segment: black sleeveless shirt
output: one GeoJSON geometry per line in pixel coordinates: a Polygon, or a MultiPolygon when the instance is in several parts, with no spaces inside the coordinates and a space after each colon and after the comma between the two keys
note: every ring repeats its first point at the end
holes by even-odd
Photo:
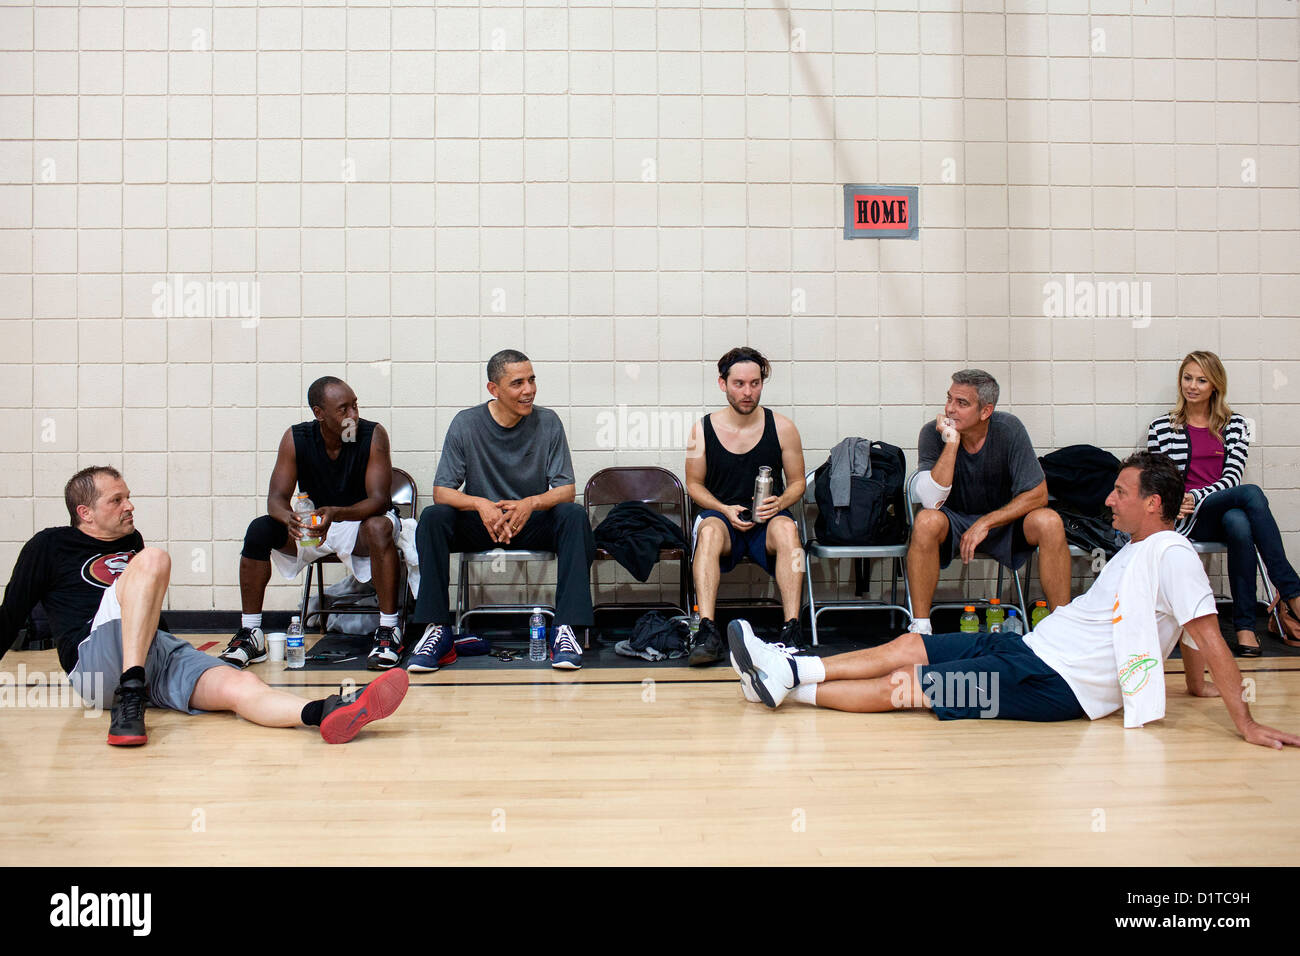
{"type": "Polygon", "coordinates": [[[298,489],[307,494],[317,508],[329,506],[344,507],[354,505],[368,497],[365,480],[375,422],[358,419],[354,441],[343,441],[337,459],[331,459],[327,453],[319,423],[314,420],[293,425],[291,429],[295,449],[298,489]]]}
{"type": "Polygon", "coordinates": [[[703,418],[706,462],[705,488],[722,503],[728,505],[752,505],[755,481],[760,465],[771,466],[773,482],[772,495],[780,495],[784,491],[781,448],[773,413],[770,409],[764,408],[765,423],[762,436],[755,446],[743,454],[733,454],[723,447],[713,428],[710,414],[703,418]]]}

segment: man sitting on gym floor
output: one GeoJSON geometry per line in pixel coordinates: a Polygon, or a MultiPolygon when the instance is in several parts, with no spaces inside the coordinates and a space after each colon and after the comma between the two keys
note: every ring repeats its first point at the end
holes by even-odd
{"type": "Polygon", "coordinates": [[[388,435],[382,425],[359,418],[357,396],[345,382],[329,375],[313,382],[306,397],[315,419],[294,425],[283,434],[269,485],[266,513],[249,524],[240,558],[241,626],[220,658],[240,668],[267,658],[266,641],[261,627],[264,596],[274,566],[284,578],[292,579],[315,560],[333,553],[359,583],[374,581],[380,613],[367,661],[370,670],[385,670],[397,664],[403,650],[398,611],[400,565],[396,540],[401,521],[391,502],[392,470],[388,435]],[[293,509],[294,486],[307,495],[314,506],[310,523],[293,509]],[[303,545],[304,538],[317,540],[316,545],[303,545]]]}
{"type": "Polygon", "coordinates": [[[189,713],[229,710],[254,723],[274,727],[316,726],[327,743],[349,742],[366,723],[391,715],[403,699],[408,681],[405,671],[394,671],[353,692],[312,701],[269,687],[259,678],[200,651],[157,627],[172,565],[166,550],[147,548],[135,526],[128,488],[117,469],[101,466],[83,469],[69,480],[63,491],[72,526],[47,528],[29,540],[20,553],[0,609],[0,656],[9,649],[36,602],[44,604],[57,645],[59,661],[74,689],[90,707],[99,707],[112,698],[109,745],[130,746],[147,743],[144,715],[147,704],[189,713]]]}
{"type": "Polygon", "coordinates": [[[686,490],[700,510],[695,522],[695,542],[692,567],[701,624],[689,656],[689,665],[700,666],[724,659],[724,641],[714,622],[720,574],[731,571],[745,555],[776,579],[783,609],[781,641],[792,648],[801,645],[799,618],[804,567],[799,532],[789,508],[805,494],[804,459],[799,431],[790,419],[761,406],[762,389],[771,372],[769,361],[755,349],[738,346],[718,360],[718,386],[727,399],[727,407],[703,417],[692,429],[685,466],[686,490]],[[772,491],[753,511],[756,475],[764,464],[771,469],[772,491]]]}
{"type": "Polygon", "coordinates": [[[1113,525],[1133,539],[1110,560],[1089,590],[1044,619],[1030,636],[1011,633],[904,634],[884,645],[825,658],[795,656],[757,640],[747,622],[733,621],[728,629],[729,647],[747,699],[775,708],[787,699],[843,711],[868,712],[929,708],[941,719],[987,717],[1039,721],[1102,718],[1123,708],[1126,728],[1165,716],[1163,662],[1181,637],[1187,692],[1200,698],[1221,696],[1238,731],[1250,743],[1281,749],[1285,745],[1300,746],[1300,737],[1256,723],[1241,695],[1241,674],[1221,635],[1213,593],[1199,558],[1186,539],[1172,531],[1183,497],[1183,477],[1167,456],[1141,452],[1125,459],[1106,504],[1113,510],[1113,525]],[[1208,665],[1214,683],[1203,679],[1208,665]]]}

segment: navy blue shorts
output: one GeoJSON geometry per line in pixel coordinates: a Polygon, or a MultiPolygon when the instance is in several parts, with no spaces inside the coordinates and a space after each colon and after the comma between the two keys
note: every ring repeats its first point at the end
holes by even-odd
{"type": "Polygon", "coordinates": [[[997,718],[1031,721],[1057,721],[1084,718],[1086,714],[1066,681],[1031,650],[1017,633],[959,633],[922,635],[929,664],[920,667],[922,690],[939,719],[997,718]]]}
{"type": "MultiPolygon", "coordinates": [[[[766,548],[766,538],[768,526],[773,518],[744,532],[736,530],[725,515],[715,510],[707,509],[699,512],[698,519],[702,520],[709,517],[715,517],[722,521],[730,535],[730,552],[719,557],[720,570],[724,573],[731,571],[739,562],[746,555],[769,574],[775,573],[770,564],[771,557],[766,548]]],[[[790,509],[782,509],[775,517],[783,516],[794,520],[790,509]]]]}

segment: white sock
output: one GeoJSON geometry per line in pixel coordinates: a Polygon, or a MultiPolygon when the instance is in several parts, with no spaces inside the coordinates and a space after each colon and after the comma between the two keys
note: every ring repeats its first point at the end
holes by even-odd
{"type": "Polygon", "coordinates": [[[399,622],[399,616],[397,613],[387,614],[381,612],[379,616],[381,627],[397,627],[399,622]]]}
{"type": "Polygon", "coordinates": [[[241,628],[258,629],[262,627],[262,615],[260,612],[255,614],[241,614],[241,628]]]}
{"type": "Polygon", "coordinates": [[[802,703],[815,706],[816,702],[816,698],[817,684],[813,683],[807,684],[801,683],[792,689],[787,696],[787,698],[802,703]]]}
{"type": "Polygon", "coordinates": [[[914,618],[911,622],[908,628],[909,632],[925,635],[933,635],[930,619],[928,618],[914,618]]]}
{"type": "Polygon", "coordinates": [[[825,681],[826,675],[824,663],[820,657],[799,655],[793,658],[801,687],[805,684],[813,685],[825,681]]]}

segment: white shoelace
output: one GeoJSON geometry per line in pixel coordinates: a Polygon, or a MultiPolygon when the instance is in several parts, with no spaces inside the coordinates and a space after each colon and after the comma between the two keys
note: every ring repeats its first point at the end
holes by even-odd
{"type": "Polygon", "coordinates": [[[557,632],[556,644],[555,646],[557,651],[563,651],[578,654],[582,653],[572,629],[567,625],[561,625],[557,632]]]}
{"type": "Polygon", "coordinates": [[[435,626],[434,630],[430,632],[427,636],[423,637],[413,653],[417,655],[431,652],[443,635],[443,630],[441,626],[435,626]]]}

